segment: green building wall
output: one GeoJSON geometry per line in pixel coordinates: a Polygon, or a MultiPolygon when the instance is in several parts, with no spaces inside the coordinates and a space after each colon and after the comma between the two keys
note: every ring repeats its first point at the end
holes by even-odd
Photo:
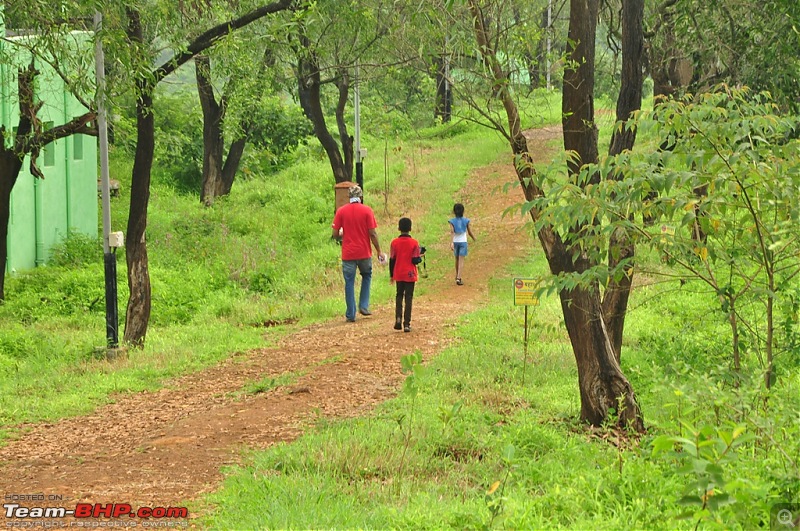
{"type": "MultiPolygon", "coordinates": [[[[94,237],[98,235],[97,147],[96,137],[84,135],[73,135],[50,144],[40,153],[37,162],[44,175],[45,179],[36,179],[29,172],[30,157],[26,157],[20,174],[11,195],[7,261],[4,270],[11,273],[46,264],[54,245],[62,241],[69,231],[82,233],[94,237]]],[[[44,103],[39,115],[45,125],[58,126],[84,113],[85,109],[65,87],[63,82],[47,65],[39,63],[37,67],[41,73],[37,81],[37,96],[44,103]]],[[[0,72],[0,87],[2,91],[2,104],[0,108],[0,118],[8,130],[12,130],[18,122],[18,112],[16,90],[16,66],[2,64],[0,72]]],[[[29,58],[23,48],[17,48],[14,57],[20,61],[16,64],[26,64],[29,58]]],[[[88,44],[86,53],[92,53],[88,44]]],[[[98,246],[99,254],[103,250],[98,246]]]]}

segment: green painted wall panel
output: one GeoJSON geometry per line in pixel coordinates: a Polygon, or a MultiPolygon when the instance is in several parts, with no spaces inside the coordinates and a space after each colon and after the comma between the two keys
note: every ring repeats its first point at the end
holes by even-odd
{"type": "Polygon", "coordinates": [[[97,154],[97,138],[83,135],[76,135],[82,137],[83,155],[83,160],[75,160],[71,136],[66,152],[70,166],[70,175],[69,202],[68,207],[70,214],[70,228],[82,233],[98,235],[97,154]]]}
{"type": "Polygon", "coordinates": [[[11,196],[8,248],[7,269],[10,272],[29,269],[35,266],[35,230],[34,211],[35,207],[34,194],[34,178],[26,172],[20,175],[11,196]]]}
{"type": "MultiPolygon", "coordinates": [[[[60,242],[70,229],[96,237],[98,233],[97,157],[97,141],[96,137],[82,136],[82,159],[75,160],[74,140],[69,136],[48,146],[50,164],[45,165],[45,153],[40,154],[38,163],[45,176],[45,180],[35,180],[28,171],[29,163],[27,158],[11,196],[11,217],[9,226],[7,272],[31,269],[37,265],[37,247],[39,264],[47,260],[54,245],[60,242]]],[[[37,65],[42,74],[37,81],[37,95],[44,103],[40,115],[43,122],[59,125],[86,112],[79,102],[64,90],[63,81],[44,64],[37,65]]],[[[10,129],[18,123],[16,89],[16,75],[10,75],[16,68],[5,65],[4,71],[0,73],[1,94],[0,119],[10,129]]],[[[25,62],[27,54],[21,49],[16,59],[25,62]]],[[[102,254],[102,248],[98,243],[98,252],[102,254]]],[[[87,54],[92,50],[89,44],[87,54]]]]}

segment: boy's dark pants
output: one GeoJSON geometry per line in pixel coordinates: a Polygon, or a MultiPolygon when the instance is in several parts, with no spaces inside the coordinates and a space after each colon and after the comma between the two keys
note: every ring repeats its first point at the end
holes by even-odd
{"type": "Polygon", "coordinates": [[[396,321],[403,319],[403,326],[410,326],[412,308],[412,304],[415,285],[415,282],[396,281],[396,321]],[[403,309],[403,303],[405,300],[405,312],[403,309]]]}

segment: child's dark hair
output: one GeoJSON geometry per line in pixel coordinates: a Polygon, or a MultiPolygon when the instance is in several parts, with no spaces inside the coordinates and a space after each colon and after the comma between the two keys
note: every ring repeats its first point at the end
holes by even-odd
{"type": "Polygon", "coordinates": [[[464,211],[464,205],[460,203],[456,203],[453,208],[453,213],[454,213],[456,217],[463,217],[464,211]]]}
{"type": "Polygon", "coordinates": [[[410,218],[404,217],[399,219],[398,228],[400,232],[410,232],[412,228],[412,221],[410,218]]]}

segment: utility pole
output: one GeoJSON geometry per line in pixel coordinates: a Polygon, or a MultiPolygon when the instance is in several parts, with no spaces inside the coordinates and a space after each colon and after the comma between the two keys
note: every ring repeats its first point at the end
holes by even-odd
{"type": "Polygon", "coordinates": [[[550,63],[552,31],[552,0],[548,0],[547,15],[547,37],[546,44],[547,42],[546,61],[546,87],[549,91],[551,88],[551,72],[550,74],[551,67],[550,63]]]}
{"type": "Polygon", "coordinates": [[[100,163],[104,264],[106,308],[106,337],[107,357],[113,357],[119,344],[118,333],[118,314],[117,297],[116,248],[121,246],[122,238],[121,233],[111,234],[110,194],[110,180],[109,175],[107,121],[105,102],[105,88],[104,53],[100,36],[102,25],[102,14],[97,10],[94,16],[95,38],[96,97],[100,163]]]}
{"type": "Polygon", "coordinates": [[[449,31],[445,36],[445,61],[444,72],[445,94],[445,108],[443,122],[449,123],[451,119],[452,101],[452,93],[449,79],[450,75],[450,66],[449,43],[449,31]]]}
{"type": "Polygon", "coordinates": [[[360,105],[359,72],[358,61],[356,60],[355,64],[354,103],[354,128],[355,132],[354,137],[355,164],[356,178],[356,182],[363,192],[363,167],[360,132],[360,105]]]}

